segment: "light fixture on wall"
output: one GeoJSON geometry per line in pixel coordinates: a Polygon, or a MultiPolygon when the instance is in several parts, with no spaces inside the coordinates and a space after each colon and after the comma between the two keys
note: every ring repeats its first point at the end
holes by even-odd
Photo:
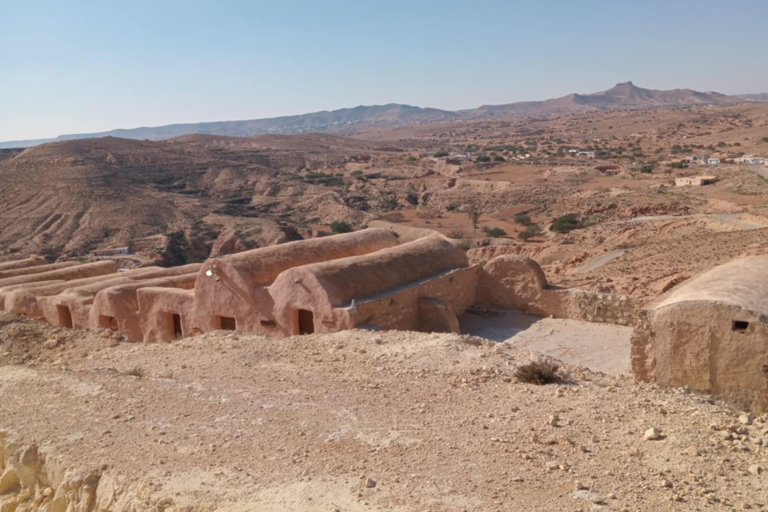
{"type": "Polygon", "coordinates": [[[212,266],[207,270],[205,271],[205,275],[208,277],[212,277],[217,272],[217,268],[214,264],[214,266],[212,266]]]}

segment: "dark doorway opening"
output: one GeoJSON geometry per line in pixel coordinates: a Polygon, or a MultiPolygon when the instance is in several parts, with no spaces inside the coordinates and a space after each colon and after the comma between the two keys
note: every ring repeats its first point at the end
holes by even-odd
{"type": "Polygon", "coordinates": [[[173,334],[176,339],[183,337],[181,319],[179,314],[174,313],[172,316],[173,334]]]}
{"type": "Polygon", "coordinates": [[[222,330],[236,330],[236,322],[234,318],[230,317],[225,317],[221,316],[223,317],[219,317],[219,328],[222,330]]]}
{"type": "Polygon", "coordinates": [[[314,332],[314,324],[313,313],[307,310],[299,309],[298,312],[298,321],[299,333],[300,335],[311,334],[314,332]]]}
{"type": "Polygon", "coordinates": [[[746,332],[749,326],[749,322],[743,321],[733,321],[732,326],[732,330],[736,332],[746,332]]]}
{"type": "Polygon", "coordinates": [[[73,327],[72,316],[69,308],[66,306],[57,305],[58,323],[60,327],[71,328],[73,327]]]}
{"type": "Polygon", "coordinates": [[[103,315],[99,315],[99,327],[106,328],[115,331],[119,329],[118,323],[114,317],[103,315]]]}

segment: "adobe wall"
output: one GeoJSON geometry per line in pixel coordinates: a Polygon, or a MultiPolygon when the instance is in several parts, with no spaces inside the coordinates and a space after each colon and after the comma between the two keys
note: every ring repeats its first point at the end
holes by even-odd
{"type": "Polygon", "coordinates": [[[333,259],[365,254],[398,245],[397,237],[383,229],[367,229],[351,233],[299,241],[249,251],[207,261],[200,270],[195,288],[195,310],[193,316],[193,324],[204,333],[220,327],[219,320],[222,316],[235,318],[239,329],[255,332],[275,332],[274,328],[267,326],[266,331],[262,328],[261,320],[272,315],[273,301],[269,293],[263,287],[271,284],[284,271],[294,267],[333,259]],[[211,277],[205,273],[212,269],[216,272],[211,277]]]}
{"type": "MultiPolygon", "coordinates": [[[[58,319],[58,314],[42,311],[39,304],[41,298],[53,296],[74,290],[74,295],[82,297],[78,299],[70,296],[62,297],[66,302],[75,301],[85,302],[97,292],[106,287],[130,282],[143,279],[194,272],[200,268],[200,264],[192,264],[179,267],[168,268],[150,267],[135,269],[123,272],[67,281],[61,281],[44,286],[39,286],[35,283],[24,285],[17,285],[16,289],[6,292],[0,289],[0,296],[4,296],[2,307],[16,314],[23,314],[31,318],[43,318],[55,325],[60,325],[52,319],[58,319]]],[[[57,299],[47,299],[43,302],[49,302],[57,299]]],[[[86,327],[82,323],[75,327],[86,327]]]]}
{"type": "Polygon", "coordinates": [[[43,296],[33,293],[31,298],[27,298],[30,312],[27,316],[36,318],[41,317],[50,324],[61,327],[87,328],[90,324],[90,309],[94,296],[100,291],[113,286],[136,282],[129,277],[123,277],[118,274],[103,277],[99,281],[76,287],[70,287],[60,293],[53,295],[43,296]],[[66,312],[58,308],[67,308],[66,312]]]}
{"type": "Polygon", "coordinates": [[[77,262],[63,262],[59,263],[38,265],[1,271],[0,272],[0,279],[4,279],[14,277],[32,274],[73,267],[81,264],[77,262]]]}
{"type": "Polygon", "coordinates": [[[636,330],[632,340],[632,367],[638,380],[654,381],[663,386],[682,387],[708,392],[757,412],[768,412],[768,346],[765,342],[768,337],[768,319],[743,308],[715,302],[689,301],[650,311],[636,330]],[[748,322],[749,326],[742,332],[734,329],[734,320],[748,322]]]}
{"type": "Polygon", "coordinates": [[[48,261],[43,257],[34,255],[28,258],[14,261],[2,262],[0,264],[0,277],[3,277],[3,273],[10,270],[32,267],[36,266],[45,265],[48,261]]]}
{"type": "Polygon", "coordinates": [[[635,325],[641,303],[629,297],[574,289],[561,289],[550,287],[540,266],[532,259],[515,255],[501,255],[485,264],[480,272],[477,302],[483,304],[505,309],[514,309],[537,316],[548,316],[622,325],[635,325]]]}
{"type": "Polygon", "coordinates": [[[59,280],[51,280],[49,281],[43,281],[32,283],[25,283],[7,286],[0,288],[0,311],[8,311],[11,309],[6,309],[6,298],[11,292],[22,289],[27,289],[38,288],[51,285],[64,283],[67,281],[59,280]]]}
{"type": "Polygon", "coordinates": [[[2,279],[0,279],[0,288],[12,285],[19,284],[55,280],[65,280],[65,281],[77,279],[104,275],[117,272],[118,267],[116,263],[112,261],[101,261],[92,263],[82,264],[54,270],[2,279]]]}
{"type": "Polygon", "coordinates": [[[474,305],[476,301],[475,294],[480,266],[471,267],[455,269],[411,283],[405,286],[372,298],[355,302],[355,306],[350,315],[352,326],[374,327],[383,330],[404,330],[427,331],[431,324],[442,324],[443,319],[452,324],[451,316],[457,318],[463,315],[466,309],[474,305]],[[420,308],[419,301],[425,298],[440,301],[450,309],[435,317],[424,316],[420,313],[429,314],[429,308],[424,307],[423,300],[420,308]]]}
{"type": "Polygon", "coordinates": [[[194,334],[194,326],[192,322],[195,296],[194,290],[149,287],[137,290],[137,296],[139,307],[140,325],[144,342],[153,342],[171,340],[177,338],[174,328],[172,315],[176,313],[180,317],[182,336],[188,336],[194,334]]]}
{"type": "Polygon", "coordinates": [[[118,331],[124,334],[130,339],[138,341],[143,339],[138,308],[139,308],[137,291],[142,288],[155,287],[163,287],[187,289],[195,288],[196,272],[184,275],[163,277],[144,280],[132,283],[109,287],[97,293],[93,301],[88,324],[91,329],[106,328],[118,331]]]}

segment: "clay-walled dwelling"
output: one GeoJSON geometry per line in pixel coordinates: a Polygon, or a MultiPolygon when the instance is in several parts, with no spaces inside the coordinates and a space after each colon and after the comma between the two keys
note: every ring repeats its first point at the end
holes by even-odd
{"type": "Polygon", "coordinates": [[[717,267],[680,285],[647,307],[644,321],[636,327],[632,341],[632,370],[640,380],[653,381],[665,386],[690,388],[718,395],[755,410],[763,411],[768,409],[768,255],[739,259],[717,267]]]}
{"type": "Polygon", "coordinates": [[[160,341],[222,329],[285,336],[338,331],[353,328],[459,332],[459,318],[473,305],[520,310],[534,315],[572,318],[629,325],[634,321],[635,304],[628,298],[575,290],[550,288],[538,263],[525,257],[502,255],[483,265],[470,265],[465,253],[445,237],[425,229],[402,237],[386,229],[374,228],[345,234],[286,243],[211,259],[203,263],[170,268],[149,267],[119,272],[114,262],[44,264],[38,257],[0,267],[0,305],[3,309],[63,327],[100,328],[116,331],[135,341],[160,341]]]}

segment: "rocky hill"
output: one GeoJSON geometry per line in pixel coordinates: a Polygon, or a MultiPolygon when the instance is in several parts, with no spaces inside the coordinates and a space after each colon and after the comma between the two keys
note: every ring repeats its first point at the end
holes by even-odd
{"type": "Polygon", "coordinates": [[[750,101],[766,101],[764,95],[729,96],[714,92],[699,92],[688,89],[678,89],[665,91],[640,88],[631,82],[625,82],[605,91],[589,94],[571,94],[560,98],[498,105],[488,105],[469,110],[453,111],[396,104],[365,106],[266,119],[195,123],[113,130],[105,132],[63,135],[53,139],[0,142],[0,148],[25,147],[56,141],[110,136],[134,139],[162,140],[188,134],[203,134],[244,137],[262,134],[274,134],[320,132],[336,132],[380,126],[393,127],[471,119],[476,120],[524,116],[537,117],[560,113],[677,107],[697,105],[727,105],[750,101]]]}

